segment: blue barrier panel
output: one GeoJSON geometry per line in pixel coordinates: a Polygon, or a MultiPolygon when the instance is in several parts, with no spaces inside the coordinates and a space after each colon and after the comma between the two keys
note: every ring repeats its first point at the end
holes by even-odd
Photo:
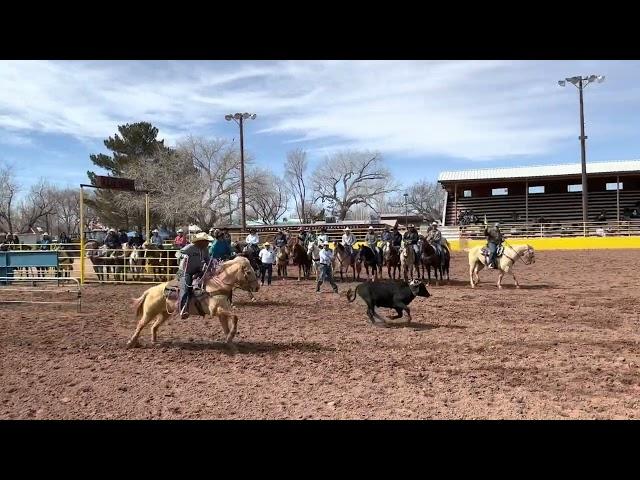
{"type": "Polygon", "coordinates": [[[7,251],[5,252],[0,252],[0,284],[7,284],[6,280],[1,280],[14,276],[14,270],[18,268],[39,267],[48,268],[52,267],[57,269],[59,265],[58,258],[58,252],[44,251],[7,251]]]}

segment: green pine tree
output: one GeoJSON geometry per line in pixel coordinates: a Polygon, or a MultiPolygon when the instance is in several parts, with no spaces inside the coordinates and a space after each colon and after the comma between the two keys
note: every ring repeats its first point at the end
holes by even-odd
{"type": "MultiPolygon", "coordinates": [[[[104,146],[113,153],[108,155],[102,153],[90,155],[90,159],[94,165],[107,171],[109,176],[122,176],[123,168],[131,162],[136,162],[146,157],[150,157],[161,151],[171,151],[164,144],[164,140],[157,140],[158,129],[146,121],[118,126],[118,133],[104,140],[104,146]]],[[[98,212],[102,221],[110,226],[129,229],[134,227],[143,228],[145,221],[144,211],[138,212],[132,218],[125,212],[117,208],[113,200],[115,192],[100,189],[95,191],[94,199],[87,200],[88,204],[98,212]]],[[[87,174],[92,185],[95,185],[96,173],[88,170],[87,174]]]]}

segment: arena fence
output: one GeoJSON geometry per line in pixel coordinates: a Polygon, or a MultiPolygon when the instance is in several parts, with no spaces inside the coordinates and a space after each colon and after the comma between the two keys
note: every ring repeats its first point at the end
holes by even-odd
{"type": "MultiPolygon", "coordinates": [[[[176,249],[172,242],[165,242],[163,250],[159,251],[157,258],[147,260],[143,258],[136,262],[131,259],[132,249],[109,250],[109,254],[114,256],[105,263],[90,257],[80,258],[80,245],[76,243],[60,245],[52,244],[51,251],[58,251],[58,266],[43,266],[39,272],[36,268],[24,269],[15,272],[15,278],[34,279],[39,275],[59,284],[64,282],[130,284],[130,283],[153,284],[174,278],[178,268],[176,249]],[[82,279],[80,265],[83,260],[85,275],[82,279]]],[[[501,230],[512,243],[528,243],[538,250],[586,249],[640,248],[640,221],[608,222],[524,224],[501,224],[501,230]]],[[[484,225],[475,225],[441,228],[453,251],[459,251],[485,242],[483,233],[484,225]]],[[[39,252],[40,245],[28,244],[10,245],[11,250],[39,252]]],[[[368,230],[367,228],[352,228],[352,232],[357,240],[355,247],[359,248],[368,230]]],[[[331,248],[335,248],[335,243],[340,241],[343,230],[333,230],[328,233],[331,248]]],[[[259,233],[261,244],[268,240],[273,246],[275,233],[259,233]]],[[[232,235],[232,241],[245,240],[247,233],[234,233],[232,235]]],[[[298,235],[298,228],[288,228],[288,235],[298,235]]],[[[375,231],[379,236],[384,229],[376,227],[375,231]]],[[[422,226],[419,230],[422,234],[426,233],[426,226],[422,226]]],[[[402,234],[405,230],[403,224],[399,229],[402,234]]]]}

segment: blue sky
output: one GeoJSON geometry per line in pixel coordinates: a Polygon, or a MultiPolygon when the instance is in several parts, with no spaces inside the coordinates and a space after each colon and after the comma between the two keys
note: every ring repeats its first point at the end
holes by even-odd
{"type": "Polygon", "coordinates": [[[44,178],[55,184],[74,186],[87,181],[86,171],[93,168],[88,155],[105,151],[102,140],[115,133],[118,124],[147,120],[160,129],[160,137],[173,144],[186,134],[239,139],[237,125],[224,121],[224,115],[235,111],[257,113],[257,119],[246,123],[245,146],[260,164],[280,173],[288,150],[298,147],[308,150],[313,166],[337,148],[379,150],[392,173],[404,184],[420,179],[435,180],[440,170],[578,162],[580,158],[578,92],[572,85],[560,89],[556,80],[575,75],[605,74],[605,83],[589,85],[585,92],[587,160],[598,161],[634,159],[640,157],[640,84],[640,61],[450,61],[0,61],[0,162],[15,165],[20,180],[27,185],[44,178]]]}

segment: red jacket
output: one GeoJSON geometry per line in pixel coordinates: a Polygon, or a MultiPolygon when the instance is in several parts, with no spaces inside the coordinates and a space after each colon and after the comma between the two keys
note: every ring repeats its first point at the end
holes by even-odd
{"type": "Polygon", "coordinates": [[[181,248],[185,246],[189,243],[187,237],[185,236],[179,236],[179,235],[175,238],[174,243],[177,247],[181,248]]]}

